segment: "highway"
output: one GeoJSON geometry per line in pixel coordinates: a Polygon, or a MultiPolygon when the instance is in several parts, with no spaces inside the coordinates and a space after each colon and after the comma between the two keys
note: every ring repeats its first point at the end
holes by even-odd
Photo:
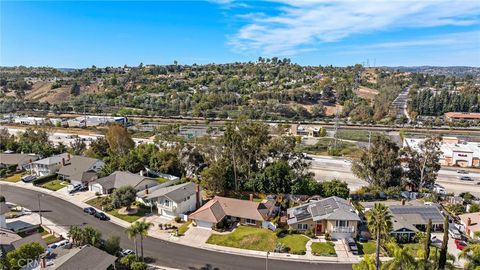
{"type": "MultiPolygon", "coordinates": [[[[351,171],[351,162],[347,162],[342,158],[338,158],[308,155],[314,159],[311,162],[311,171],[314,172],[317,180],[329,180],[336,178],[347,182],[351,190],[356,190],[363,186],[367,185],[367,183],[353,175],[351,171]]],[[[469,192],[476,196],[480,196],[480,185],[476,185],[480,180],[480,173],[475,172],[471,172],[465,175],[470,177],[475,181],[465,181],[459,180],[460,176],[466,176],[463,174],[459,174],[453,169],[448,169],[442,168],[438,174],[437,183],[443,186],[447,192],[452,192],[458,195],[460,192],[469,192]]]]}
{"type": "MultiPolygon", "coordinates": [[[[211,270],[216,269],[220,270],[229,269],[235,270],[256,269],[265,269],[266,260],[262,258],[252,257],[215,252],[169,242],[154,238],[149,237],[144,240],[145,257],[146,256],[154,259],[157,265],[179,269],[197,270],[211,270]]],[[[59,226],[79,225],[80,226],[88,224],[100,230],[104,237],[113,234],[121,237],[121,247],[133,249],[133,242],[126,237],[125,228],[119,226],[110,222],[101,221],[87,214],[83,213],[82,209],[64,200],[48,195],[41,196],[42,215],[59,226]]],[[[269,269],[282,270],[290,270],[337,269],[342,270],[351,269],[351,264],[333,263],[314,263],[289,261],[269,259],[268,264],[269,269]]],[[[0,184],[0,194],[6,197],[7,201],[14,203],[33,210],[38,209],[37,198],[38,192],[30,190],[0,184]]]]}

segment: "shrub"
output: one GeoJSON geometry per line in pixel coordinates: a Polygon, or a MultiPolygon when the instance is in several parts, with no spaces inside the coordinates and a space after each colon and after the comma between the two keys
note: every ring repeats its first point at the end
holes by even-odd
{"type": "Polygon", "coordinates": [[[304,232],[304,236],[305,235],[310,238],[314,238],[316,237],[314,232],[315,228],[313,227],[310,228],[304,232]]]}
{"type": "Polygon", "coordinates": [[[274,252],[279,253],[288,253],[290,250],[291,249],[287,246],[281,243],[277,243],[275,248],[274,252]]]}
{"type": "Polygon", "coordinates": [[[176,218],[174,219],[176,223],[180,223],[182,221],[181,217],[177,216],[178,217],[174,217],[176,218]]]}
{"type": "Polygon", "coordinates": [[[330,241],[331,239],[331,234],[329,232],[325,232],[325,236],[324,234],[326,240],[330,241]]]}
{"type": "Polygon", "coordinates": [[[38,185],[45,183],[51,180],[57,179],[57,174],[51,174],[49,175],[37,178],[32,181],[33,185],[37,186],[38,185]]]}
{"type": "Polygon", "coordinates": [[[288,230],[287,229],[277,228],[275,231],[277,237],[281,237],[287,234],[288,234],[288,230]]]}
{"type": "Polygon", "coordinates": [[[112,211],[114,208],[115,207],[111,204],[107,204],[103,206],[103,210],[109,212],[107,211],[112,211]]]}

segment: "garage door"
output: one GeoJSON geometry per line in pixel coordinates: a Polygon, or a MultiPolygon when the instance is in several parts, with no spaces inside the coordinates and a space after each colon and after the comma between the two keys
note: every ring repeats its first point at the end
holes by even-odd
{"type": "Polygon", "coordinates": [[[103,192],[102,187],[96,184],[95,184],[91,186],[91,190],[96,193],[99,192],[97,193],[103,194],[103,192]]]}
{"type": "Polygon", "coordinates": [[[213,225],[212,223],[203,221],[196,221],[197,228],[201,228],[211,230],[213,225]]]}

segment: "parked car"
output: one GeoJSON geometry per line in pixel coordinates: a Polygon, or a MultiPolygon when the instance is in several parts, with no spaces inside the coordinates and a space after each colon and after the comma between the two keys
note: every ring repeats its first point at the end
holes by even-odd
{"type": "Polygon", "coordinates": [[[457,248],[457,249],[462,250],[467,246],[467,243],[465,241],[461,240],[455,240],[455,244],[457,248]]]}
{"type": "Polygon", "coordinates": [[[460,180],[465,181],[473,181],[473,179],[471,177],[467,176],[464,176],[460,177],[460,180]]]}
{"type": "Polygon", "coordinates": [[[457,170],[457,173],[462,174],[468,174],[469,172],[465,170],[457,170]]]}
{"type": "Polygon", "coordinates": [[[106,221],[110,220],[110,219],[107,215],[102,212],[97,212],[94,214],[94,218],[95,217],[101,220],[106,221]]]}
{"type": "Polygon", "coordinates": [[[88,214],[93,215],[97,212],[93,207],[86,207],[88,208],[84,208],[83,211],[88,214]]]}
{"type": "Polygon", "coordinates": [[[119,253],[121,258],[122,257],[132,254],[136,254],[135,253],[133,250],[129,249],[122,249],[119,253]]]}
{"type": "Polygon", "coordinates": [[[24,175],[26,176],[22,176],[21,179],[22,181],[26,183],[29,182],[30,182],[36,179],[38,177],[35,175],[24,175]]]}
{"type": "Polygon", "coordinates": [[[86,187],[84,185],[80,184],[76,184],[74,185],[69,185],[67,188],[68,192],[71,194],[72,194],[79,191],[85,190],[86,187]]]}
{"type": "Polygon", "coordinates": [[[449,228],[449,232],[450,236],[454,239],[462,239],[462,235],[461,234],[457,229],[453,228],[449,228]]]}
{"type": "Polygon", "coordinates": [[[354,239],[352,238],[348,238],[347,241],[349,251],[351,251],[354,255],[358,255],[358,248],[354,239]]]}
{"type": "Polygon", "coordinates": [[[441,195],[446,195],[447,193],[444,187],[439,185],[434,185],[433,189],[431,190],[434,192],[441,195]]]}
{"type": "Polygon", "coordinates": [[[69,242],[69,240],[61,240],[61,241],[54,243],[50,244],[48,247],[52,249],[57,249],[55,248],[66,246],[69,242]]]}

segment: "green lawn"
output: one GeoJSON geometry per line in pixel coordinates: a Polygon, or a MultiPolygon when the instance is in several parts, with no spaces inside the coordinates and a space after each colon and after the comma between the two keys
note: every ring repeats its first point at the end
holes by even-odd
{"type": "Polygon", "coordinates": [[[215,234],[211,235],[207,242],[207,243],[212,244],[231,247],[238,248],[261,251],[273,251],[276,245],[276,236],[274,232],[270,230],[261,228],[257,228],[244,226],[239,226],[234,232],[224,235],[219,235],[215,234]]]}
{"type": "Polygon", "coordinates": [[[67,186],[68,184],[68,182],[61,180],[55,179],[41,184],[41,187],[54,191],[56,191],[67,186]]]}
{"type": "MultiPolygon", "coordinates": [[[[352,130],[347,129],[343,130],[338,130],[337,133],[337,137],[340,139],[350,140],[357,141],[368,142],[369,138],[369,131],[365,130],[352,130]]],[[[377,132],[372,132],[371,134],[373,140],[373,137],[378,135],[381,133],[377,132]]]]}
{"type": "Polygon", "coordinates": [[[376,251],[376,245],[375,241],[371,240],[372,241],[364,242],[366,243],[357,242],[357,246],[360,254],[374,254],[376,251]]]}
{"type": "Polygon", "coordinates": [[[191,221],[189,221],[181,225],[178,229],[178,235],[180,236],[184,235],[189,228],[189,226],[191,223],[191,221]]]}
{"type": "Polygon", "coordinates": [[[302,255],[306,253],[306,244],[309,240],[309,238],[301,234],[290,234],[292,235],[287,235],[278,239],[278,242],[290,248],[289,253],[294,254],[302,255]]]}
{"type": "Polygon", "coordinates": [[[143,217],[150,212],[150,210],[139,208],[137,213],[129,215],[123,215],[118,213],[118,210],[120,209],[116,209],[106,212],[107,213],[111,215],[121,219],[128,222],[132,223],[139,219],[139,218],[143,217]]]}
{"type": "Polygon", "coordinates": [[[334,243],[330,242],[313,242],[311,246],[312,250],[312,254],[318,256],[337,256],[334,247],[334,243]]]}
{"type": "MultiPolygon", "coordinates": [[[[410,254],[415,257],[418,257],[418,251],[423,249],[424,247],[422,243],[408,243],[406,244],[402,244],[401,247],[407,247],[410,254]]],[[[431,258],[435,257],[435,249],[434,247],[430,247],[430,256],[431,258]]],[[[436,250],[439,252],[439,249],[436,250]]],[[[437,256],[439,255],[438,253],[437,256]]]]}
{"type": "Polygon", "coordinates": [[[21,177],[25,174],[21,173],[17,173],[13,175],[6,178],[0,178],[1,181],[12,182],[17,182],[21,181],[21,177]]]}
{"type": "Polygon", "coordinates": [[[47,237],[43,238],[43,239],[47,245],[57,242],[61,240],[61,237],[56,237],[52,235],[48,235],[47,237]]]}

